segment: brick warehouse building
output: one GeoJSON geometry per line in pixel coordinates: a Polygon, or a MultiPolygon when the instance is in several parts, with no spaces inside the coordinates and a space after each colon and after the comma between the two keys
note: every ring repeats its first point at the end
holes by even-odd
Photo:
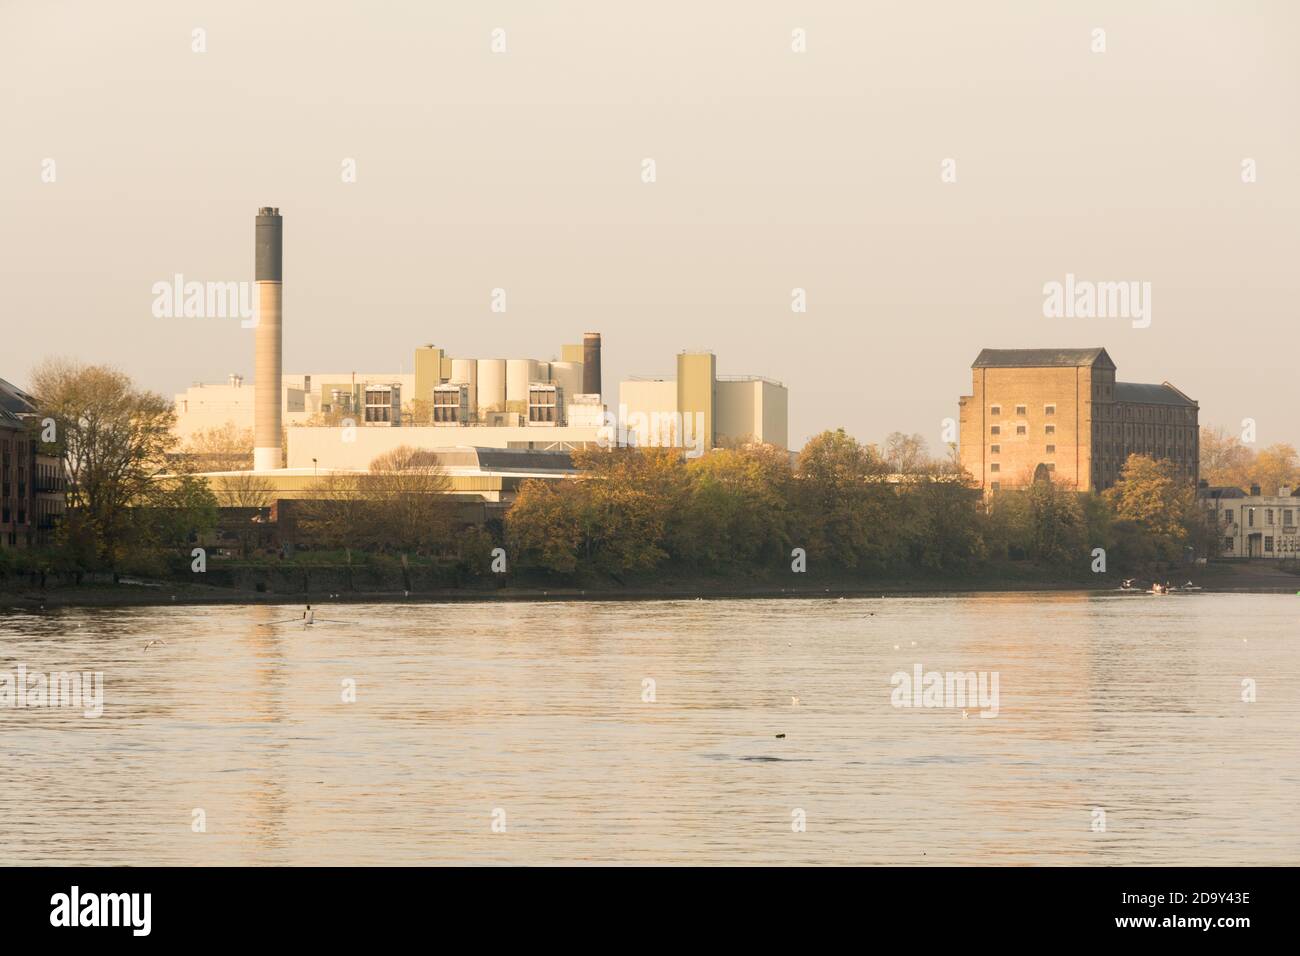
{"type": "Polygon", "coordinates": [[[34,397],[0,378],[0,549],[22,549],[46,544],[65,507],[66,484],[61,458],[43,453],[32,426],[38,417],[34,397]]]}
{"type": "Polygon", "coordinates": [[[1172,385],[1116,382],[1116,367],[1104,348],[1084,349],[983,349],[972,365],[972,394],[960,397],[960,461],[986,493],[1027,484],[1044,472],[1081,490],[1101,491],[1115,483],[1129,454],[1141,454],[1171,461],[1188,484],[1195,484],[1199,473],[1199,405],[1172,385]]]}

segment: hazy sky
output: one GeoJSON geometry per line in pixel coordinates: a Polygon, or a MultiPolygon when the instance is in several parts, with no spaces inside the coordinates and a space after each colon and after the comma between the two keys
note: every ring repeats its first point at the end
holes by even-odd
{"type": "Polygon", "coordinates": [[[920,432],[935,447],[943,417],[954,417],[980,347],[1107,347],[1124,381],[1170,381],[1201,403],[1203,424],[1233,426],[1255,417],[1259,442],[1300,441],[1300,53],[1300,3],[745,2],[74,2],[0,0],[0,376],[24,385],[31,367],[49,354],[114,363],[165,394],[252,368],[252,333],[231,320],[153,318],[151,285],[178,272],[197,280],[252,280],[255,208],[276,204],[285,216],[285,371],[410,369],[413,347],[429,341],[462,356],[548,358],[588,329],[603,332],[606,399],[625,375],[671,373],[680,348],[715,349],[720,374],[765,374],[789,385],[791,444],[838,425],[871,442],[896,429],[920,432]],[[1151,282],[1152,325],[1140,330],[1125,318],[1043,318],[1043,284],[1070,274],[1086,280],[1151,282]],[[489,311],[492,288],[507,289],[507,313],[489,311]],[[807,289],[808,313],[790,311],[792,288],[807,289]],[[504,28],[508,53],[491,52],[492,29],[504,28]],[[642,159],[655,159],[657,182],[642,183],[642,159]],[[343,159],[356,159],[356,183],[342,182],[343,159]],[[791,51],[793,29],[806,30],[806,53],[791,51]],[[940,181],[945,158],[956,160],[956,183],[940,181]],[[1257,183],[1241,182],[1245,158],[1256,161],[1257,183]],[[206,53],[192,52],[194,28],[206,30],[206,53]],[[1105,53],[1093,52],[1094,28],[1105,29],[1105,53]],[[55,182],[42,182],[43,160],[54,159],[55,182]]]}

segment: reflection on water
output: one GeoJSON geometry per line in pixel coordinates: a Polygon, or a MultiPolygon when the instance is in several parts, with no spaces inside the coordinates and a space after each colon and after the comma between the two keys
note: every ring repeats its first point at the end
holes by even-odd
{"type": "Polygon", "coordinates": [[[277,623],[300,615],[298,606],[70,610],[0,616],[0,669],[103,671],[105,715],[89,721],[73,710],[0,709],[6,784],[0,791],[0,864],[357,864],[471,862],[1247,864],[1299,862],[1297,706],[1300,702],[1300,599],[1271,595],[1110,596],[1057,594],[807,601],[713,601],[330,606],[317,615],[340,623],[277,623]],[[926,670],[998,672],[1001,704],[996,719],[971,719],[958,709],[894,709],[889,678],[920,663],[926,670]],[[1258,701],[1241,701],[1244,678],[1257,681],[1258,701]],[[1106,832],[1092,832],[1094,807],[1106,810],[1106,832]],[[206,833],[192,832],[193,810],[206,814],[206,833]],[[796,810],[806,813],[806,832],[791,828],[796,810]],[[646,678],[654,680],[654,702],[642,700],[646,678]],[[343,702],[347,681],[355,681],[356,702],[343,702]]]}

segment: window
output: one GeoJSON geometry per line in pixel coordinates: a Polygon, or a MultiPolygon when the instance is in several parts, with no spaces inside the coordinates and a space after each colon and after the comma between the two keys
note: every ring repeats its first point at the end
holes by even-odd
{"type": "Polygon", "coordinates": [[[1283,525],[1289,527],[1294,525],[1293,510],[1288,508],[1283,510],[1283,525]]]}
{"type": "Polygon", "coordinates": [[[990,408],[990,414],[994,416],[999,416],[1001,413],[1001,409],[1000,405],[992,405],[990,408]]]}
{"type": "Polygon", "coordinates": [[[1044,405],[1044,414],[1048,416],[1054,415],[1056,410],[1056,406],[1054,404],[1044,405]]]}
{"type": "Polygon", "coordinates": [[[1055,435],[1055,425],[1051,424],[1045,426],[1045,430],[1046,434],[1051,435],[1055,435]]]}
{"type": "Polygon", "coordinates": [[[1015,414],[1018,416],[1023,416],[1027,414],[1027,407],[1024,405],[1017,405],[1015,408],[1015,414]]]}
{"type": "Polygon", "coordinates": [[[1234,510],[1230,508],[1224,510],[1224,517],[1226,523],[1231,524],[1234,522],[1234,510]]]}
{"type": "Polygon", "coordinates": [[[990,454],[1000,454],[1000,444],[992,444],[990,447],[990,454]]]}
{"type": "Polygon", "coordinates": [[[990,472],[996,473],[1000,472],[1000,464],[995,462],[990,464],[990,472]]]}
{"type": "Polygon", "coordinates": [[[1016,435],[1023,435],[1027,434],[1027,427],[1023,425],[1017,425],[1016,428],[1016,435]]]}
{"type": "Polygon", "coordinates": [[[1231,552],[1234,547],[1234,541],[1232,537],[1225,537],[1224,540],[1223,550],[1226,552],[1231,552]]]}
{"type": "Polygon", "coordinates": [[[1274,524],[1274,511],[1271,507],[1266,510],[1265,524],[1271,526],[1274,524]]]}
{"type": "Polygon", "coordinates": [[[1045,450],[1047,454],[1055,454],[1055,445],[1048,444],[1045,450]]]}
{"type": "Polygon", "coordinates": [[[1000,435],[1000,426],[995,425],[991,427],[991,435],[1000,435]]]}
{"type": "Polygon", "coordinates": [[[1000,482],[992,482],[990,487],[993,492],[996,492],[1000,490],[1000,482]]]}
{"type": "Polygon", "coordinates": [[[1255,509],[1254,507],[1246,509],[1248,518],[1247,523],[1247,527],[1255,527],[1255,509]]]}
{"type": "Polygon", "coordinates": [[[1274,538],[1271,536],[1265,536],[1264,541],[1264,552],[1273,552],[1274,548],[1274,538]]]}

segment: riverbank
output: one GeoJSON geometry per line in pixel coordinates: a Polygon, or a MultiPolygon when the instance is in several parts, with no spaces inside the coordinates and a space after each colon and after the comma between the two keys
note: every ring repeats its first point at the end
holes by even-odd
{"type": "MultiPolygon", "coordinates": [[[[494,582],[462,586],[399,590],[390,588],[337,591],[309,588],[294,592],[254,590],[122,577],[120,583],[45,588],[12,586],[0,590],[0,611],[32,608],[234,604],[425,603],[501,601],[596,601],[773,598],[811,599],[815,598],[1023,592],[1114,591],[1120,584],[1113,574],[1077,579],[1054,579],[1020,568],[1008,568],[1001,573],[957,579],[910,576],[866,579],[838,578],[808,579],[797,584],[783,585],[769,579],[741,578],[673,580],[661,577],[643,581],[602,581],[577,585],[533,583],[493,586],[494,582]]],[[[1234,563],[1168,572],[1167,578],[1178,585],[1190,580],[1209,593],[1300,593],[1300,577],[1268,563],[1234,563]]]]}

